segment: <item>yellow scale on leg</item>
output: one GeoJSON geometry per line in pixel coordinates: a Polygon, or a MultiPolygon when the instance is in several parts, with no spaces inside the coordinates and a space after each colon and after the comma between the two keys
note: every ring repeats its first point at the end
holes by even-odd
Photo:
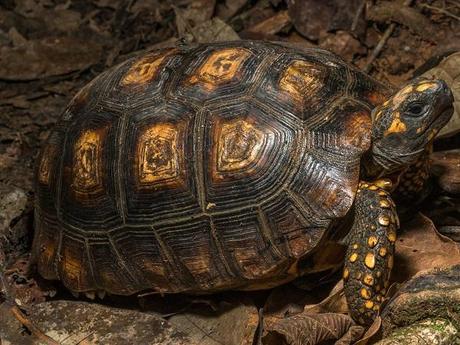
{"type": "Polygon", "coordinates": [[[344,269],[343,276],[345,283],[345,293],[350,304],[350,310],[355,310],[355,318],[365,323],[370,323],[379,311],[387,289],[389,277],[393,264],[393,256],[396,233],[399,223],[393,203],[388,192],[392,187],[390,180],[378,180],[373,183],[360,182],[359,189],[355,203],[356,209],[355,221],[350,234],[351,238],[344,269]],[[363,228],[362,224],[366,224],[363,228]]]}

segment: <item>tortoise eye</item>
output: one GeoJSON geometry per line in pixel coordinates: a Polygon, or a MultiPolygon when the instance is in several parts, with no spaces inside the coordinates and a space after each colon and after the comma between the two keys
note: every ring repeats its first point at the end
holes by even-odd
{"type": "Polygon", "coordinates": [[[425,105],[420,103],[413,103],[409,105],[405,113],[409,116],[416,117],[423,115],[425,112],[425,105]]]}

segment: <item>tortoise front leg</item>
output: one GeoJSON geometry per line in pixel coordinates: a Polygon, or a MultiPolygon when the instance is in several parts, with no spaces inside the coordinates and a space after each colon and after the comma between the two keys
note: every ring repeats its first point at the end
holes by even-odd
{"type": "Polygon", "coordinates": [[[387,183],[381,179],[373,183],[360,182],[354,205],[354,219],[351,231],[349,235],[349,244],[346,256],[344,271],[344,289],[351,316],[358,322],[362,324],[370,324],[377,315],[386,292],[393,263],[394,246],[396,238],[396,231],[399,226],[398,216],[388,192],[382,188],[387,183]]]}

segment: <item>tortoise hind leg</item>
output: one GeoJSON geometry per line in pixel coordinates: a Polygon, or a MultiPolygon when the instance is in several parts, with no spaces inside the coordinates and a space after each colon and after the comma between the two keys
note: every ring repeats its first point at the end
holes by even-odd
{"type": "Polygon", "coordinates": [[[358,322],[362,324],[370,324],[377,315],[388,285],[389,278],[393,263],[394,246],[396,238],[396,231],[399,224],[394,204],[387,191],[380,187],[384,185],[384,181],[380,180],[374,183],[376,184],[360,182],[354,205],[354,216],[353,225],[349,235],[349,241],[344,270],[344,289],[351,316],[358,322]]]}

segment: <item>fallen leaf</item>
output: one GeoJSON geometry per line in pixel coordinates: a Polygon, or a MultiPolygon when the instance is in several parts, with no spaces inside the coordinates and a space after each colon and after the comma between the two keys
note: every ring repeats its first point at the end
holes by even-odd
{"type": "Polygon", "coordinates": [[[442,267],[460,262],[460,246],[450,239],[438,233],[432,221],[418,212],[411,221],[402,225],[399,237],[396,243],[395,262],[394,268],[392,272],[392,280],[398,282],[402,282],[413,276],[420,271],[432,268],[442,267]]]}
{"type": "Polygon", "coordinates": [[[28,199],[26,193],[22,189],[4,184],[0,184],[0,237],[5,238],[11,237],[10,236],[9,232],[12,226],[12,221],[19,218],[23,213],[26,208],[27,203],[28,199]]]}
{"type": "Polygon", "coordinates": [[[215,0],[197,0],[186,2],[186,6],[172,5],[176,16],[176,24],[177,30],[179,37],[185,37],[186,34],[190,32],[192,28],[204,23],[210,21],[214,10],[215,4],[215,0]]]}
{"type": "Polygon", "coordinates": [[[345,31],[338,31],[333,34],[327,34],[321,37],[319,46],[324,49],[329,50],[341,56],[346,60],[350,62],[358,55],[364,55],[367,53],[367,49],[355,38],[352,35],[345,31]]]}
{"type": "Polygon", "coordinates": [[[56,295],[56,289],[52,286],[52,282],[44,280],[38,277],[32,277],[30,272],[32,272],[31,265],[30,254],[26,254],[21,256],[8,265],[5,274],[5,280],[8,284],[9,295],[17,301],[21,305],[30,305],[45,302],[47,296],[52,297],[56,295]]]}
{"type": "Polygon", "coordinates": [[[216,16],[222,19],[223,20],[227,20],[231,18],[239,12],[249,1],[247,0],[227,0],[222,3],[218,3],[216,9],[216,16]]]}
{"type": "Polygon", "coordinates": [[[291,24],[291,20],[288,14],[288,11],[280,11],[273,16],[262,21],[245,30],[246,31],[254,33],[262,33],[268,35],[273,35],[278,33],[289,26],[291,24]]]}
{"type": "Polygon", "coordinates": [[[27,44],[27,40],[25,39],[23,35],[22,35],[17,31],[15,27],[11,27],[9,31],[8,32],[8,36],[14,47],[15,46],[19,46],[27,44]]]}
{"type": "Polygon", "coordinates": [[[347,343],[342,342],[342,344],[350,344],[360,338],[364,330],[361,326],[356,326],[352,319],[346,315],[333,313],[313,314],[302,313],[284,319],[280,319],[275,322],[271,323],[265,325],[265,334],[262,341],[266,345],[277,345],[281,344],[296,345],[315,345],[327,341],[338,340],[346,335],[349,340],[347,343]],[[354,332],[349,332],[350,328],[354,328],[354,332]],[[352,335],[354,339],[350,339],[352,335]]]}
{"type": "Polygon", "coordinates": [[[181,14],[185,20],[187,20],[191,26],[195,26],[211,19],[212,15],[213,15],[216,1],[214,0],[193,0],[188,2],[185,7],[181,7],[181,14]]]}
{"type": "Polygon", "coordinates": [[[40,14],[38,18],[42,19],[46,25],[47,29],[52,32],[61,32],[65,33],[74,32],[78,30],[80,26],[81,22],[81,16],[79,12],[66,9],[57,9],[53,10],[48,10],[44,11],[40,14]]]}
{"type": "Polygon", "coordinates": [[[231,41],[240,39],[237,33],[227,24],[218,18],[214,18],[210,20],[192,28],[190,33],[185,36],[186,41],[191,43],[192,42],[203,43],[208,42],[231,41]]]}
{"type": "Polygon", "coordinates": [[[263,310],[264,330],[264,344],[318,344],[325,340],[338,340],[337,344],[351,344],[361,336],[364,330],[361,326],[356,326],[349,316],[345,315],[348,311],[347,305],[343,291],[343,281],[341,280],[334,287],[327,298],[318,303],[312,304],[306,304],[314,300],[316,296],[313,295],[289,285],[280,287],[274,290],[267,300],[263,310]],[[343,322],[350,322],[350,326],[346,326],[342,329],[333,323],[335,322],[343,326],[343,322]]]}
{"type": "MultiPolygon", "coordinates": [[[[340,30],[351,30],[353,21],[362,4],[362,0],[290,0],[287,1],[289,14],[297,31],[310,40],[318,40],[320,36],[321,32],[326,32],[340,30]]],[[[359,29],[355,31],[359,35],[364,34],[365,24],[364,20],[360,17],[359,22],[359,29]]]]}
{"type": "Polygon", "coordinates": [[[380,316],[378,316],[374,321],[372,324],[366,331],[360,340],[355,343],[354,345],[367,345],[371,340],[379,331],[381,328],[382,320],[380,316]]]}
{"type": "Polygon", "coordinates": [[[308,291],[300,289],[291,284],[287,284],[280,286],[273,289],[265,302],[263,310],[265,318],[266,316],[282,318],[286,316],[301,313],[304,309],[305,305],[309,304],[313,304],[317,302],[317,297],[308,291]]]}
{"type": "Polygon", "coordinates": [[[423,73],[422,76],[429,78],[438,78],[444,80],[449,86],[454,96],[454,112],[450,120],[441,130],[438,134],[438,137],[445,137],[453,135],[460,132],[460,56],[460,52],[456,52],[445,57],[434,67],[423,73]]]}
{"type": "Polygon", "coordinates": [[[8,11],[0,9],[0,29],[7,32],[12,28],[14,28],[23,36],[30,32],[39,33],[44,30],[45,23],[38,18],[27,18],[21,15],[15,11],[8,11]]]}
{"type": "Polygon", "coordinates": [[[431,167],[431,171],[433,175],[437,177],[437,182],[443,190],[453,194],[460,194],[460,149],[456,150],[433,152],[430,157],[432,162],[431,167]]]}
{"type": "Polygon", "coordinates": [[[433,40],[433,36],[436,31],[428,18],[419,12],[414,8],[406,6],[402,6],[399,2],[395,2],[386,1],[371,7],[367,10],[367,14],[366,16],[368,20],[381,23],[396,22],[407,27],[413,32],[428,40],[433,40]]]}
{"type": "Polygon", "coordinates": [[[0,49],[0,79],[9,80],[19,80],[23,81],[65,74],[72,72],[84,70],[99,62],[102,50],[100,46],[90,41],[72,37],[60,37],[56,38],[48,38],[28,41],[27,44],[19,47],[11,47],[5,46],[0,49]]]}
{"type": "Polygon", "coordinates": [[[340,280],[331,292],[329,296],[319,303],[314,305],[309,305],[305,306],[304,312],[311,313],[348,313],[348,306],[346,301],[344,292],[343,287],[343,280],[340,280]]]}

